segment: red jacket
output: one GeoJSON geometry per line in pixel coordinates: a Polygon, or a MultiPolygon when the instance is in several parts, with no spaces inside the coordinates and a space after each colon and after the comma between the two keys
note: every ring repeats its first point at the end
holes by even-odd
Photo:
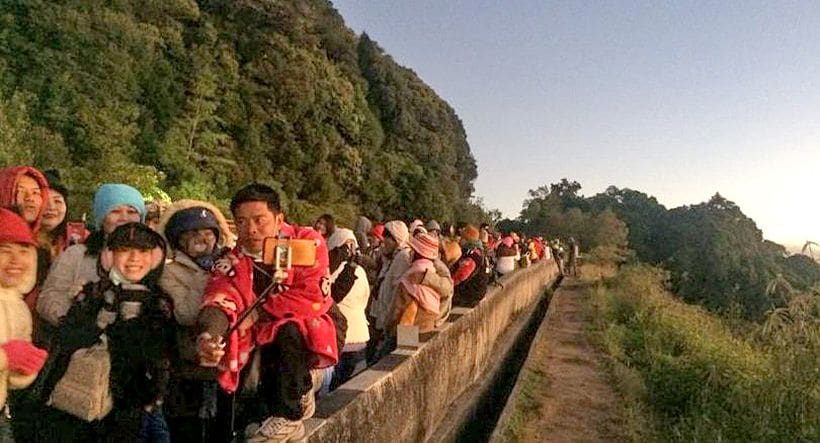
{"type": "MultiPolygon", "coordinates": [[[[305,338],[308,349],[313,355],[312,367],[321,368],[335,365],[339,359],[335,325],[328,313],[333,301],[330,295],[329,265],[327,244],[316,230],[284,224],[280,231],[287,238],[316,240],[317,244],[317,264],[313,267],[295,267],[289,272],[285,283],[287,291],[270,297],[262,306],[268,315],[257,321],[251,316],[247,325],[238,328],[229,336],[225,355],[220,363],[219,383],[225,391],[231,393],[237,389],[241,370],[249,360],[250,353],[256,345],[265,345],[273,341],[279,328],[289,322],[295,323],[305,338]]],[[[253,292],[253,259],[236,248],[226,257],[218,261],[205,290],[203,306],[217,308],[227,315],[231,328],[258,296],[253,292]]]]}

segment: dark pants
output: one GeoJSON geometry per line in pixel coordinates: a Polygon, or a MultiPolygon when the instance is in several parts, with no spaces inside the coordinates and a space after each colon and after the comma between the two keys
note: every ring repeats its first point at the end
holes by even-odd
{"type": "Polygon", "coordinates": [[[114,409],[101,421],[87,422],[52,408],[46,408],[38,421],[40,424],[35,441],[51,443],[84,443],[88,442],[123,443],[137,442],[144,443],[166,443],[170,441],[167,426],[161,412],[148,413],[140,408],[114,409]]]}
{"type": "Polygon", "coordinates": [[[338,365],[335,367],[334,372],[333,379],[330,386],[331,391],[335,389],[365,369],[367,365],[366,359],[367,355],[367,349],[365,348],[357,351],[347,352],[342,353],[338,365]]]}
{"type": "Polygon", "coordinates": [[[261,382],[260,391],[267,404],[271,415],[285,417],[291,420],[298,420],[302,418],[301,398],[310,391],[312,385],[310,373],[310,355],[304,338],[295,324],[290,323],[279,329],[274,342],[261,348],[261,382]]]}
{"type": "Polygon", "coordinates": [[[6,416],[5,408],[0,408],[0,443],[14,443],[14,439],[12,433],[11,422],[6,416]]]}
{"type": "MultiPolygon", "coordinates": [[[[302,419],[301,398],[310,391],[312,384],[310,373],[310,360],[311,356],[304,338],[295,324],[289,323],[280,328],[273,342],[257,349],[261,356],[260,381],[257,393],[242,392],[242,388],[234,395],[230,395],[220,390],[217,419],[220,424],[216,427],[226,431],[232,429],[241,435],[248,423],[262,421],[268,416],[279,416],[294,420],[302,419]]],[[[212,441],[231,441],[227,431],[225,435],[215,436],[212,441]]],[[[245,366],[239,386],[244,387],[244,380],[250,367],[245,366]]]]}

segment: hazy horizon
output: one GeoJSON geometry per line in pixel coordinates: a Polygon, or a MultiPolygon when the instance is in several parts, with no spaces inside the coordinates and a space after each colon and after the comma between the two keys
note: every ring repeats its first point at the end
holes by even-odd
{"type": "Polygon", "coordinates": [[[422,0],[412,2],[347,0],[333,2],[350,28],[358,33],[365,31],[401,64],[411,69],[451,104],[463,121],[479,170],[475,193],[491,208],[499,208],[506,217],[517,217],[528,190],[566,178],[581,182],[585,196],[603,191],[609,185],[638,190],[654,196],[668,208],[706,201],[717,192],[735,203],[762,228],[766,238],[788,245],[820,240],[820,204],[814,204],[820,154],[820,2],[718,2],[630,3],[457,0],[446,2],[422,0]]]}

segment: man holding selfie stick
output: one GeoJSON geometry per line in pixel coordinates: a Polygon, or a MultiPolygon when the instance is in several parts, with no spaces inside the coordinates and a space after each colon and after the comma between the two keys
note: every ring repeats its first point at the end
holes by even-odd
{"type": "MultiPolygon", "coordinates": [[[[205,291],[203,307],[196,322],[200,332],[197,344],[201,365],[219,367],[218,381],[223,392],[234,395],[239,391],[257,389],[260,399],[268,414],[244,429],[247,442],[298,441],[305,433],[303,420],[312,416],[315,410],[314,394],[324,382],[324,368],[335,365],[338,359],[337,311],[330,294],[327,245],[319,233],[312,229],[286,224],[277,193],[266,185],[252,184],[240,190],[231,201],[231,208],[239,233],[237,247],[217,263],[205,291]],[[266,252],[266,239],[273,249],[266,252]]],[[[230,415],[230,427],[234,428],[234,412],[223,407],[217,413],[222,416],[230,415]]]]}

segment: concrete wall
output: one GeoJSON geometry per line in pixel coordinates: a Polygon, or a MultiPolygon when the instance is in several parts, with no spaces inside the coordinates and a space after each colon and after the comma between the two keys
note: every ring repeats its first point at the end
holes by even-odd
{"type": "Polygon", "coordinates": [[[316,415],[307,422],[308,442],[420,442],[430,438],[449,410],[452,403],[474,383],[482,378],[489,363],[506,354],[506,349],[499,349],[496,345],[509,326],[522,316],[531,312],[548,284],[555,278],[556,268],[553,262],[541,262],[502,278],[503,288],[493,287],[479,305],[471,309],[455,308],[449,322],[441,327],[416,350],[399,349],[318,402],[316,415]]]}

